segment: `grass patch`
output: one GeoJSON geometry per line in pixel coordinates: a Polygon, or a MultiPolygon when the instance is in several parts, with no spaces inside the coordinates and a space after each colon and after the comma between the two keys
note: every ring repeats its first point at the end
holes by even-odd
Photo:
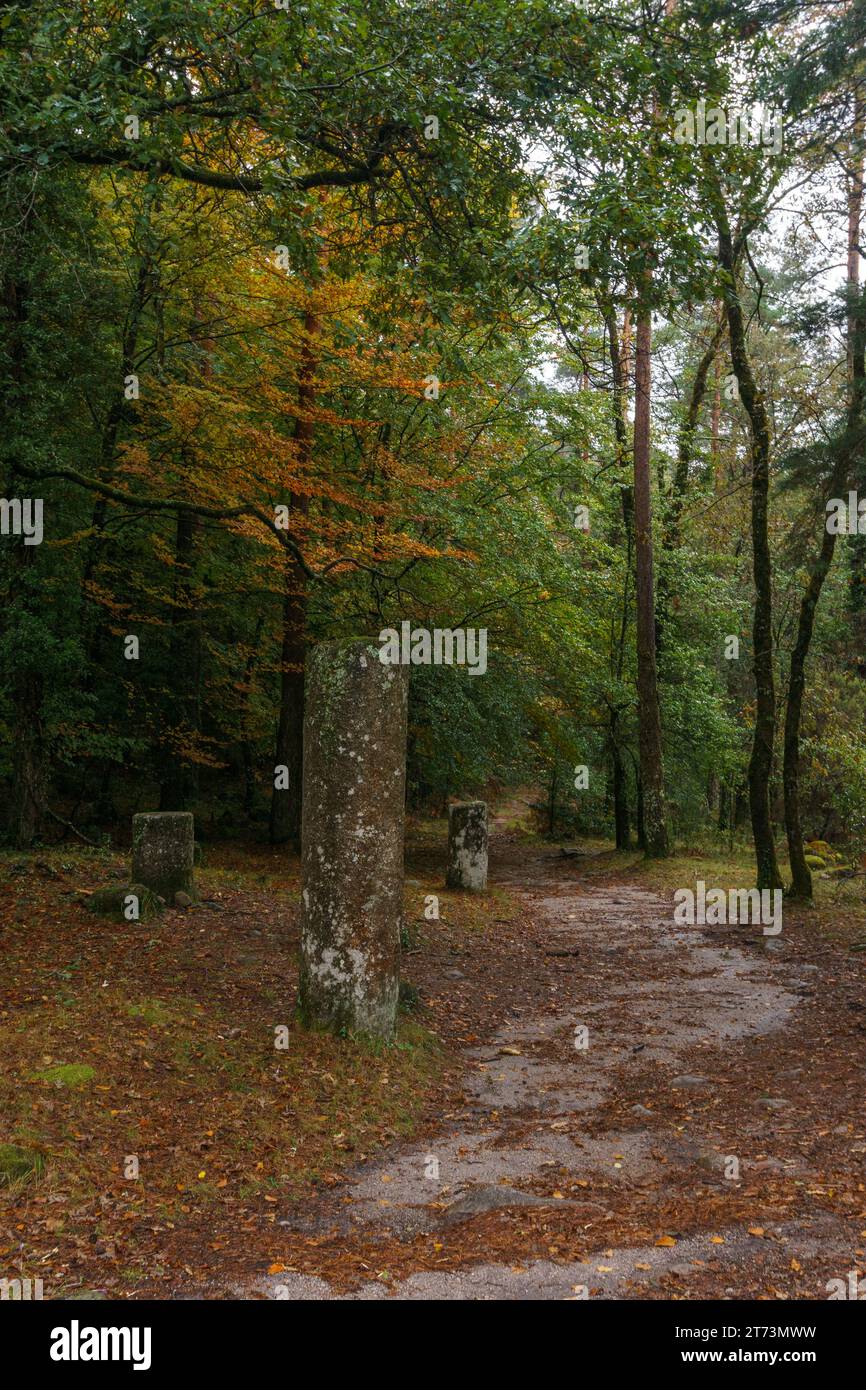
{"type": "Polygon", "coordinates": [[[74,1088],[86,1085],[93,1080],[96,1074],[93,1067],[86,1064],[74,1063],[48,1067],[31,1075],[28,1079],[32,1081],[41,1081],[69,1088],[74,1088]]]}
{"type": "MultiPolygon", "coordinates": [[[[747,889],[755,886],[755,862],[751,847],[743,844],[718,846],[678,846],[670,857],[662,860],[647,860],[637,851],[607,853],[600,857],[597,872],[633,880],[655,891],[673,894],[678,888],[692,888],[699,878],[711,887],[747,889]]],[[[783,915],[821,934],[837,944],[853,949],[866,949],[866,878],[860,877],[847,880],[817,871],[812,874],[814,901],[812,906],[784,902],[783,915]]],[[[791,882],[787,858],[779,846],[779,859],[783,882],[791,882]]]]}
{"type": "Polygon", "coordinates": [[[0,1143],[0,1187],[8,1187],[38,1178],[44,1172],[45,1164],[42,1155],[37,1152],[14,1144],[0,1143]]]}

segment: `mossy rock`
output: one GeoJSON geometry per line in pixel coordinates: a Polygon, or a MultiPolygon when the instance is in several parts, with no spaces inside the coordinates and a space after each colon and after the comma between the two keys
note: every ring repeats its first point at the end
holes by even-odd
{"type": "Polygon", "coordinates": [[[819,855],[812,853],[808,853],[804,856],[807,866],[811,869],[824,869],[826,866],[826,861],[819,855]]]}
{"type": "Polygon", "coordinates": [[[86,899],[84,907],[98,915],[110,916],[132,921],[147,921],[159,917],[165,904],[164,900],[142,884],[128,884],[98,889],[86,899]],[[126,916],[128,901],[132,896],[138,899],[138,916],[130,918],[126,916]]]}
{"type": "Polygon", "coordinates": [[[63,1064],[46,1068],[31,1075],[30,1080],[40,1080],[57,1084],[66,1087],[72,1088],[84,1085],[90,1082],[95,1076],[95,1069],[85,1064],[63,1064]]]}
{"type": "Polygon", "coordinates": [[[15,1182],[39,1177],[44,1170],[45,1165],[44,1160],[40,1154],[13,1144],[0,1143],[0,1186],[9,1185],[15,1182]]]}
{"type": "Polygon", "coordinates": [[[820,840],[814,840],[805,843],[804,847],[807,852],[825,859],[834,858],[835,856],[831,846],[827,842],[820,840]]]}

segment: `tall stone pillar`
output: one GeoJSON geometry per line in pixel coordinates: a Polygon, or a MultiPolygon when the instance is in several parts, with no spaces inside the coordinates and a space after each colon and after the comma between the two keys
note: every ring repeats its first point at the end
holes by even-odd
{"type": "Polygon", "coordinates": [[[303,775],[302,852],[303,874],[299,1014],[305,1025],[392,1039],[395,1030],[399,985],[400,930],[403,904],[403,861],[408,672],[405,666],[381,664],[378,646],[361,641],[323,642],[312,649],[307,664],[303,775]]]}
{"type": "Polygon", "coordinates": [[[183,892],[192,897],[197,897],[194,881],[194,817],[190,812],[155,812],[134,815],[132,823],[132,882],[143,885],[166,900],[171,905],[177,892],[183,892]]]}
{"type": "Polygon", "coordinates": [[[487,883],[488,859],[488,819],[486,802],[453,803],[449,808],[448,863],[446,887],[471,891],[485,891],[487,883]]]}

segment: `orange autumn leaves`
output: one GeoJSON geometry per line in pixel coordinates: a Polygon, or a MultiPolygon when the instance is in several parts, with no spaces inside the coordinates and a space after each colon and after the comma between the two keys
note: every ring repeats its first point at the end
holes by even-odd
{"type": "MultiPolygon", "coordinates": [[[[371,279],[325,277],[312,289],[269,263],[249,262],[244,279],[209,293],[207,337],[170,378],[143,379],[133,430],[119,449],[119,479],[134,481],[146,491],[190,499],[190,504],[230,510],[250,504],[288,530],[312,571],[336,574],[350,566],[385,565],[458,552],[424,533],[429,494],[458,488],[468,440],[458,415],[424,391],[437,366],[436,355],[420,348],[420,305],[403,306],[382,331],[382,285],[371,279]]],[[[270,569],[279,540],[256,516],[242,515],[224,523],[263,547],[263,568],[270,569]]],[[[442,382],[442,396],[454,383],[442,382]]]]}

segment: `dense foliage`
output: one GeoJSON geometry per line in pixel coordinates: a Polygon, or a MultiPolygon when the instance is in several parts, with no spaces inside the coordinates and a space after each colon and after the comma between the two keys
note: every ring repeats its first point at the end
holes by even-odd
{"type": "Polygon", "coordinates": [[[866,534],[826,542],[826,500],[865,490],[860,229],[866,92],[866,4],[811,5],[794,0],[696,0],[676,5],[560,0],[342,0],[278,6],[267,0],[83,0],[72,14],[42,1],[0,5],[0,81],[6,94],[0,133],[2,497],[44,499],[44,538],[27,545],[7,508],[0,546],[0,761],[8,838],[22,846],[69,833],[122,835],[131,810],[193,808],[205,834],[250,826],[280,842],[297,839],[303,656],[311,641],[413,626],[488,630],[487,669],[413,667],[408,761],[411,804],[433,806],[493,783],[542,787],[551,827],[641,837],[646,685],[637,679],[635,483],[639,489],[635,372],[650,334],[655,643],[667,813],[676,835],[753,820],[762,878],[774,872],[761,838],[763,786],[773,833],[861,843],[866,835],[866,534]],[[761,138],[699,143],[674,139],[679,110],[764,111],[761,138]],[[790,693],[803,666],[802,710],[793,719],[790,693]]]}

